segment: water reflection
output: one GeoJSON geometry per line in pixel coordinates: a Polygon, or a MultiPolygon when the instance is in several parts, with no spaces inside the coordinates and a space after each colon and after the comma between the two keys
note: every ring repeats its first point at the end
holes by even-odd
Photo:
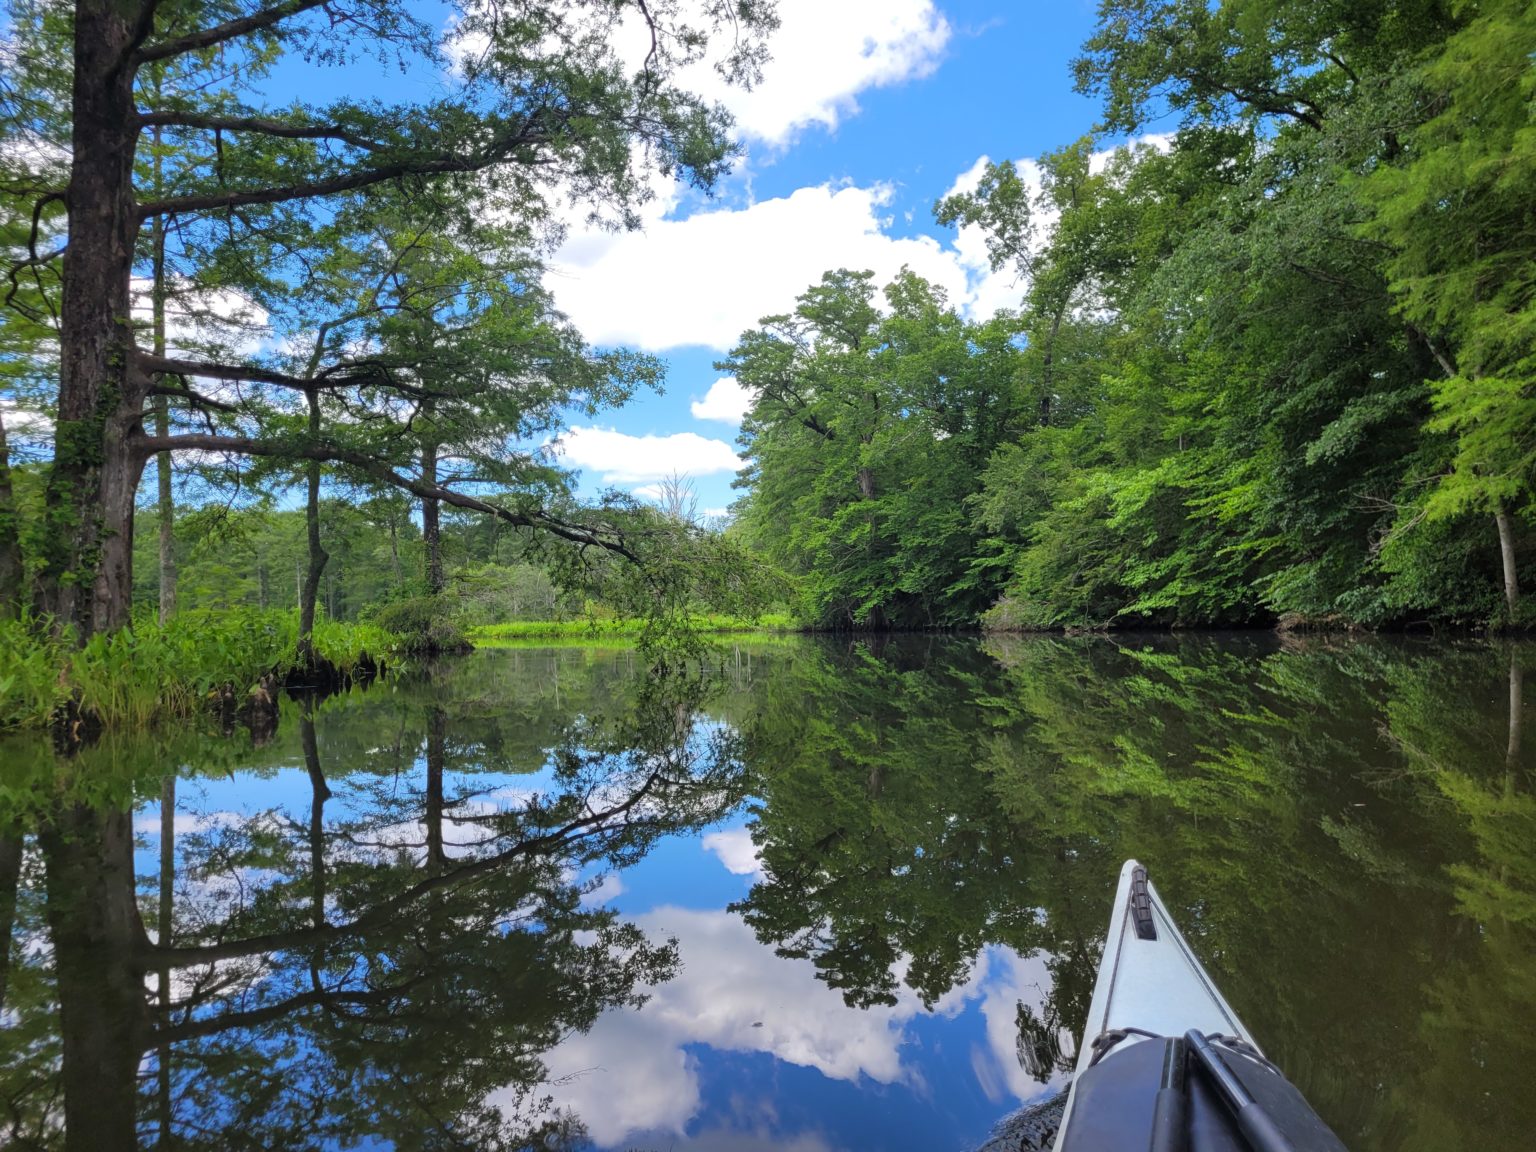
{"type": "MultiPolygon", "coordinates": [[[[28,798],[41,890],[15,923],[11,953],[28,971],[27,997],[14,981],[6,1037],[12,1139],[21,1145],[124,1149],[138,1144],[264,1148],[350,1145],[362,1139],[405,1147],[567,1147],[579,1142],[581,1125],[541,1094],[541,1053],[676,970],[676,948],[584,900],[583,871],[632,863],[658,838],[710,822],[739,797],[740,766],[723,731],[696,737],[690,725],[703,680],[648,680],[615,714],[587,716],[525,760],[481,695],[453,693],[453,671],[434,683],[350,709],[321,746],[314,700],[292,710],[309,800],[244,814],[163,806],[155,830],[176,874],[137,886],[132,811],[136,795],[174,796],[160,775],[204,754],[200,746],[99,747],[63,764],[34,753],[37,794],[28,798]],[[55,1012],[58,1032],[38,1047],[24,1042],[55,1012]],[[63,776],[47,789],[49,767],[63,776]]],[[[248,760],[283,763],[291,749],[250,749],[248,760]]]]}
{"type": "Polygon", "coordinates": [[[1524,1085],[1536,1063],[1536,802],[1523,720],[1532,647],[1165,637],[991,642],[772,643],[689,676],[645,677],[626,652],[491,652],[342,698],[287,701],[277,733],[264,743],[191,734],[103,743],[66,760],[33,743],[0,746],[1,1141],[19,1147],[957,1148],[976,1144],[997,1115],[1061,1082],[1090,998],[1108,900],[1123,857],[1147,860],[1195,947],[1257,1035],[1354,1149],[1525,1148],[1536,1107],[1524,1085]]]}

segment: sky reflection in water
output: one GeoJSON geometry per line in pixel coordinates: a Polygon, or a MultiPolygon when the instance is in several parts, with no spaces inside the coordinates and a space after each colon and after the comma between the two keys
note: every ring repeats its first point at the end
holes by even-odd
{"type": "Polygon", "coordinates": [[[0,1084],[16,1146],[67,1147],[109,1147],[344,1147],[970,1149],[1006,1112],[1059,1086],[1086,1009],[1117,864],[1131,854],[1148,861],[1176,917],[1244,1020],[1355,1152],[1524,1148],[1536,1111],[1527,1083],[1536,1060],[1536,740],[1523,739],[1531,646],[1124,637],[1113,640],[782,642],[736,650],[705,680],[640,686],[632,656],[595,650],[492,652],[308,709],[291,701],[270,744],[175,733],[108,743],[65,763],[35,744],[0,747],[0,897],[14,891],[0,1084]],[[174,883],[162,907],[160,804],[175,764],[174,883]]]}

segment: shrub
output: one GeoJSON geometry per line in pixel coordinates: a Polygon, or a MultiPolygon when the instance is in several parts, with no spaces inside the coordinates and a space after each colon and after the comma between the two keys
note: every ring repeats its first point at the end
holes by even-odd
{"type": "Polygon", "coordinates": [[[370,622],[373,627],[392,634],[399,650],[412,654],[435,654],[468,650],[471,646],[453,613],[439,597],[420,596],[395,601],[380,607],[373,614],[370,622]]]}

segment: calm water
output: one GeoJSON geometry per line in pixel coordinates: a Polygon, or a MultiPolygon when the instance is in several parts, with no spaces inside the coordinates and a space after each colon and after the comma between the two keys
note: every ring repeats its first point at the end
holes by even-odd
{"type": "Polygon", "coordinates": [[[0,744],[0,925],[9,925],[0,1036],[0,1143],[18,1147],[794,1149],[974,1149],[1005,1113],[1060,1088],[1088,1002],[1119,862],[1137,855],[1248,1027],[1354,1150],[1531,1148],[1536,1105],[1536,734],[1521,743],[1522,666],[1536,685],[1536,646],[1124,637],[1113,640],[778,642],[731,649],[707,675],[645,679],[632,653],[576,649],[484,652],[422,675],[319,702],[288,701],[269,741],[183,733],[100,745],[67,762],[35,743],[0,744]]]}

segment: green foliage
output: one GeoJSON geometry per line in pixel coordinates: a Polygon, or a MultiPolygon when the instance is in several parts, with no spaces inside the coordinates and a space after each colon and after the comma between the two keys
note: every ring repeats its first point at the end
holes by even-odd
{"type": "Polygon", "coordinates": [[[999,355],[935,300],[918,341],[900,281],[880,315],[867,277],[832,272],[795,310],[746,335],[726,366],[757,400],[744,432],[742,531],[798,580],[807,617],[822,627],[975,623],[995,630],[1288,624],[1379,627],[1433,621],[1477,627],[1530,619],[1518,596],[1536,558],[1536,255],[1529,221],[1536,152],[1530,110],[1536,91],[1536,16],[1522,3],[1363,5],[1335,0],[1108,0],[1076,70],[1080,89],[1104,98],[1104,130],[1131,133],[1171,109],[1181,117],[1173,136],[1096,153],[1090,137],[1039,157],[1037,184],[1012,163],[988,165],[974,187],[935,206],[940,222],[982,230],[992,266],[1019,274],[1022,310],[995,320],[999,355]],[[934,430],[936,416],[995,414],[967,454],[934,430]],[[968,355],[944,360],[938,335],[965,329],[968,355]],[[971,379],[962,400],[947,389],[971,379]]]}
{"type": "MultiPolygon", "coordinates": [[[[519,621],[486,625],[469,629],[468,638],[477,647],[502,647],[524,642],[536,647],[543,641],[566,640],[597,644],[608,642],[637,640],[645,633],[645,621],[629,618],[604,617],[594,613],[578,619],[519,621]]],[[[780,633],[796,630],[796,621],[786,613],[766,612],[756,616],[734,616],[717,613],[692,616],[687,623],[693,632],[710,634],[737,634],[780,633]]]]}
{"type": "Polygon", "coordinates": [[[371,613],[370,624],[396,637],[400,650],[410,654],[429,654],[459,651],[469,647],[469,641],[452,611],[451,605],[438,596],[419,596],[389,602],[371,613]]]}
{"type": "MultiPolygon", "coordinates": [[[[297,665],[297,621],[293,614],[269,610],[182,613],[162,626],[150,615],[141,615],[130,628],[90,636],[81,647],[30,620],[0,622],[0,728],[34,728],[46,725],[68,706],[108,727],[140,728],[199,716],[214,699],[230,693],[239,701],[264,678],[281,678],[297,665]]],[[[394,634],[375,624],[348,624],[321,619],[315,628],[315,652],[346,677],[383,660],[401,643],[394,634]]]]}
{"type": "Polygon", "coordinates": [[[746,464],[740,483],[751,488],[738,507],[739,535],[797,581],[800,614],[816,626],[836,628],[927,627],[968,623],[993,599],[995,577],[969,565],[977,535],[965,503],[976,491],[981,467],[1010,427],[1015,328],[1004,318],[985,325],[965,323],[947,306],[942,291],[906,270],[884,289],[888,315],[877,311],[871,273],[833,271],[799,297],[795,313],[765,318],[760,329],[745,333],[728,360],[719,363],[755,394],[741,434],[746,464]]]}

